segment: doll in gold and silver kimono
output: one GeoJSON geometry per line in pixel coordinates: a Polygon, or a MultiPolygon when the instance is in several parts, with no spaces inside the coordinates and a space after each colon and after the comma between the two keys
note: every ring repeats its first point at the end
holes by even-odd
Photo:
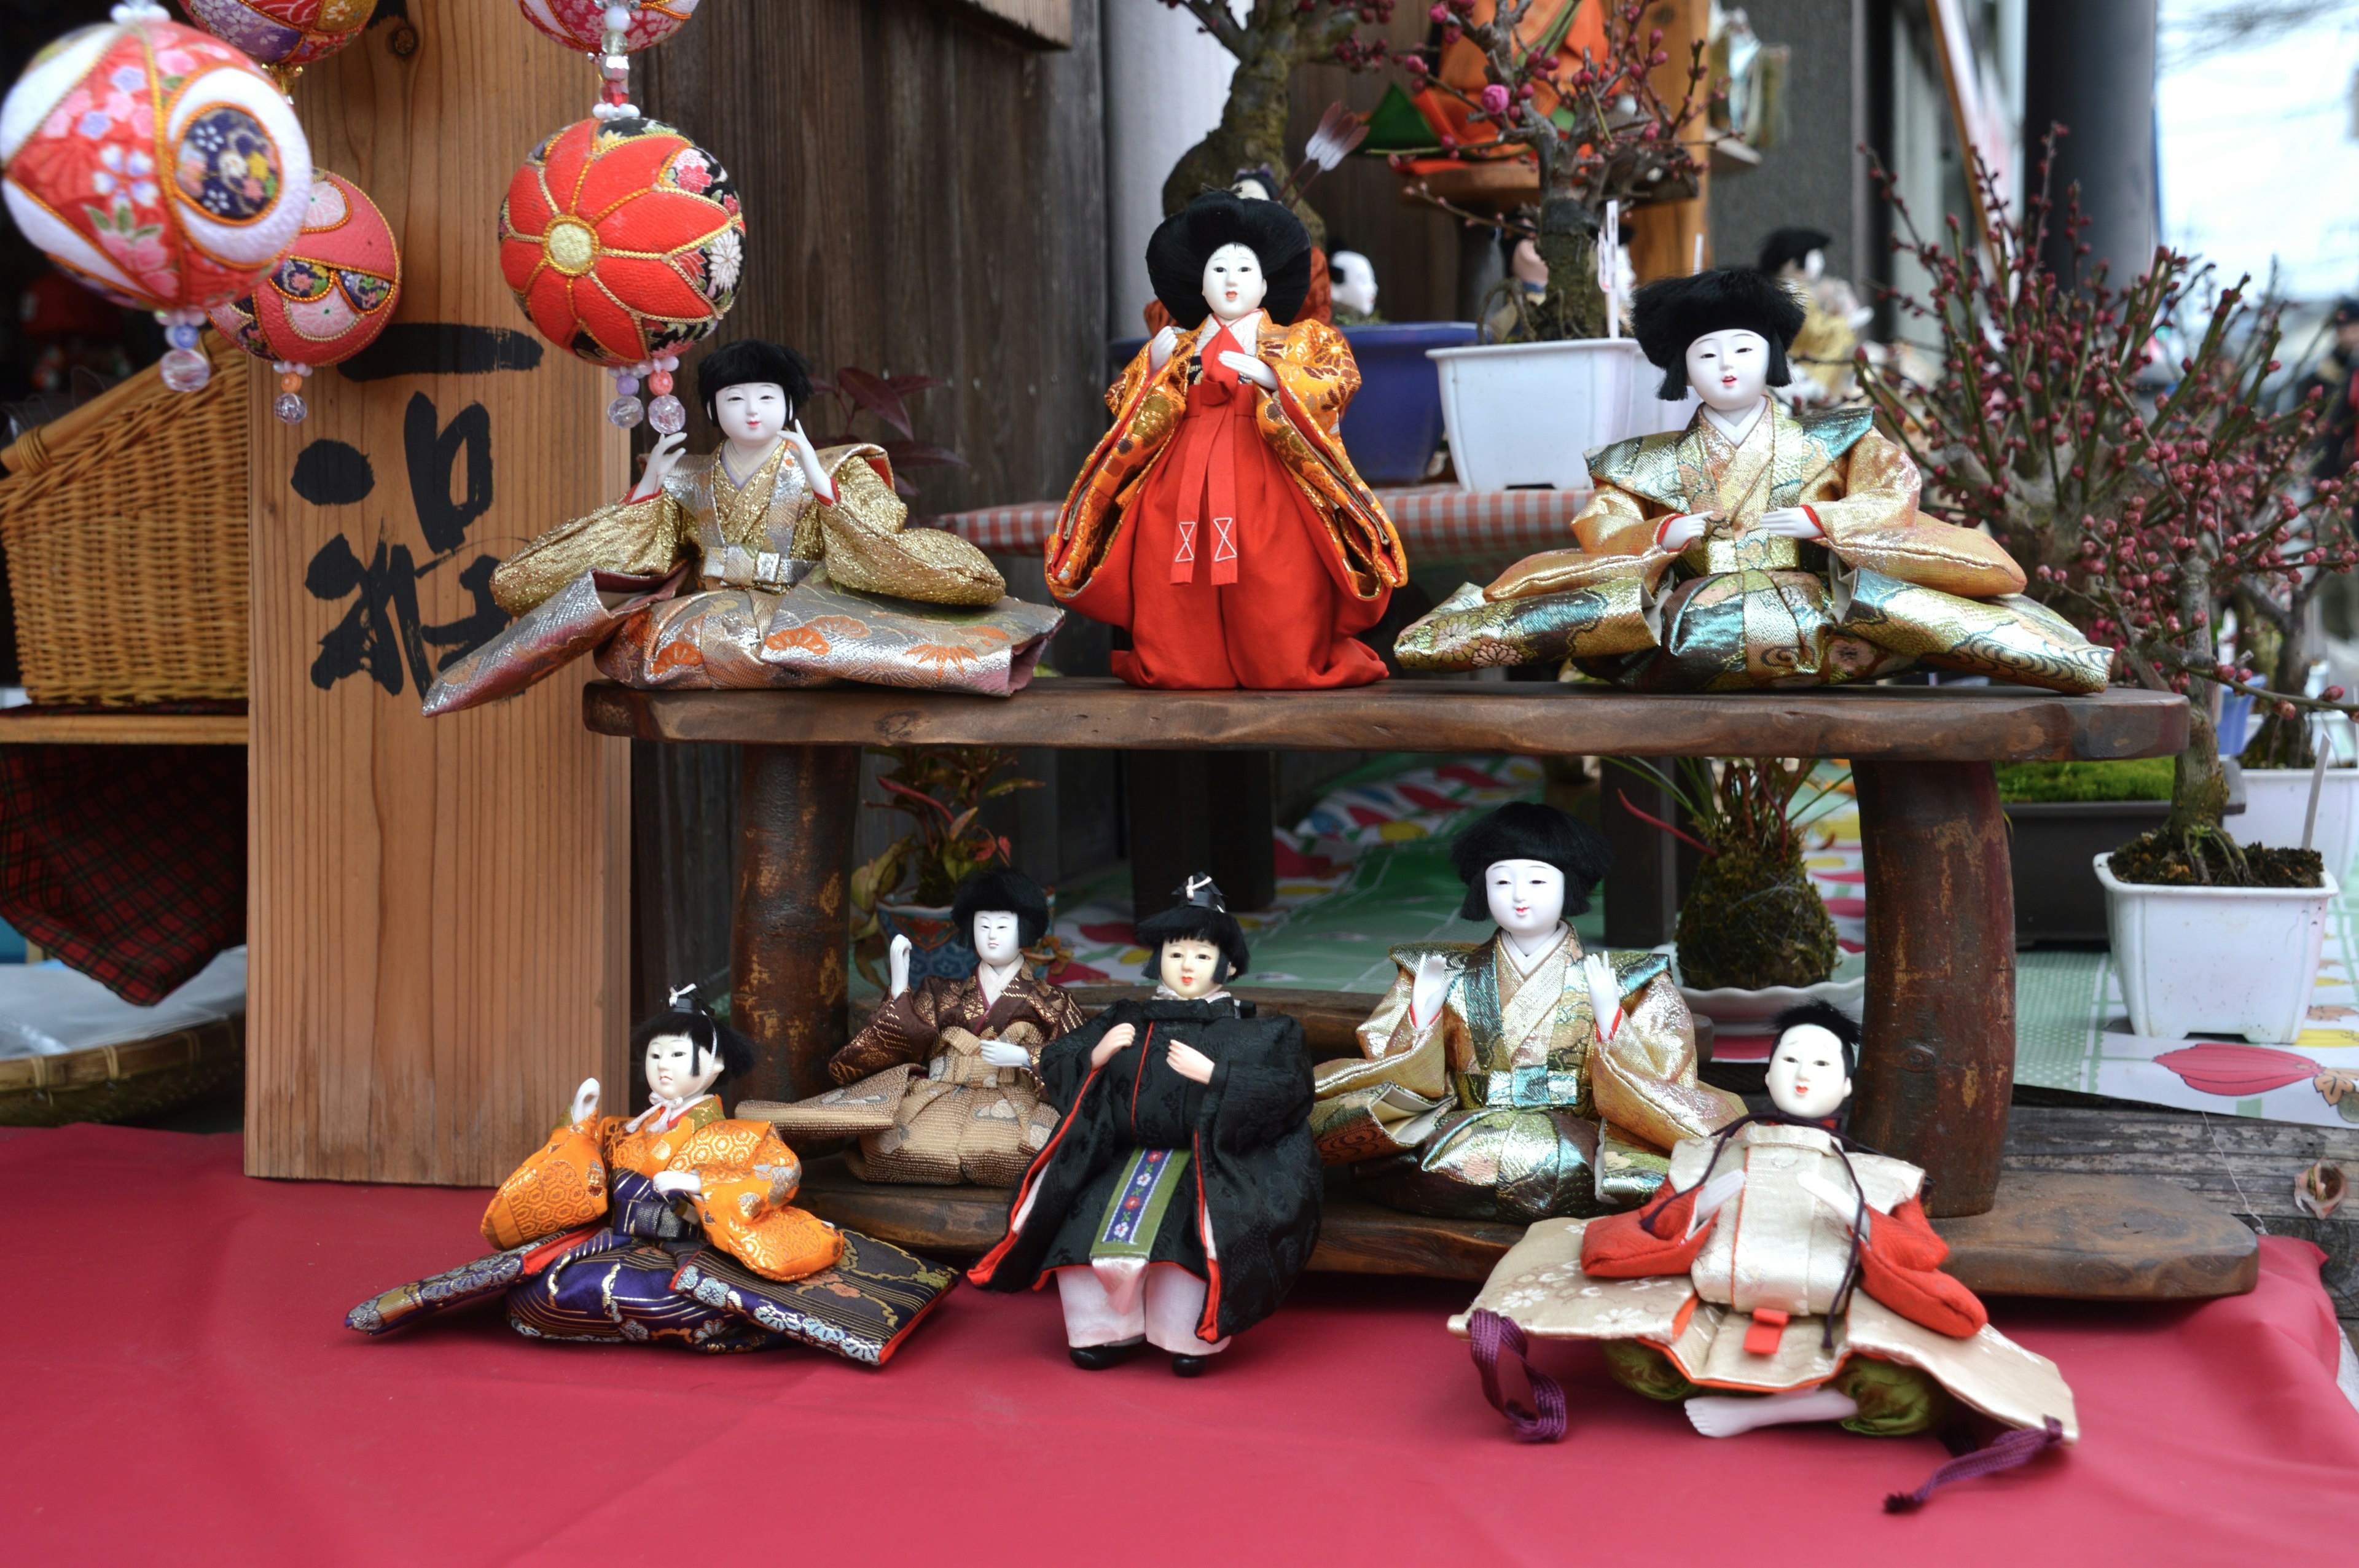
{"type": "Polygon", "coordinates": [[[1706,1133],[1744,1112],[1741,1100],[1697,1082],[1692,1022],[1662,955],[1631,952],[1585,954],[1563,916],[1581,912],[1611,862],[1611,849],[1595,831],[1553,807],[1517,802],[1493,813],[1460,837],[1452,853],[1468,890],[1463,915],[1497,922],[1492,937],[1477,944],[1421,944],[1395,948],[1396,983],[1358,1033],[1365,1060],[1325,1063],[1319,1070],[1312,1127],[1326,1163],[1352,1163],[1359,1189],[1391,1207],[1446,1217],[1524,1221],[1553,1216],[1590,1215],[1643,1201],[1661,1185],[1673,1142],[1706,1133]]]}
{"type": "Polygon", "coordinates": [[[1483,589],[1467,584],[1397,639],[1396,653],[1407,669],[1451,670],[1564,661],[1564,679],[1584,676],[1634,690],[1686,692],[1843,684],[1889,676],[1915,664],[2067,692],[2096,692],[2107,683],[2112,655],[2023,593],[2025,573],[1989,536],[1919,514],[1919,474],[1904,449],[1875,429],[1870,408],[1791,413],[1767,393],[1789,381],[1786,350],[1804,324],[1804,308],[1778,282],[1748,268],[1659,280],[1637,292],[1633,322],[1641,349],[1664,373],[1663,399],[1697,392],[1702,406],[1685,430],[1630,438],[1587,454],[1596,492],[1571,524],[1576,546],[1527,557],[1483,589]]]}

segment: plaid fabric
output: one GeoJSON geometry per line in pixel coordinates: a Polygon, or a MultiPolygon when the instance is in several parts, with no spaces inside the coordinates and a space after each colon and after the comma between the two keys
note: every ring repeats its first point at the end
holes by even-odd
{"type": "Polygon", "coordinates": [[[245,940],[247,839],[245,752],[235,746],[5,745],[6,719],[0,716],[0,920],[134,1005],[154,1005],[195,975],[218,953],[245,940]]]}
{"type": "MultiPolygon", "coordinates": [[[[1449,484],[1377,490],[1375,493],[1393,521],[1413,562],[1521,556],[1571,545],[1571,520],[1589,500],[1589,492],[1533,490],[1473,492],[1449,484]]],[[[965,512],[934,519],[937,524],[991,552],[1012,553],[1039,551],[1049,535],[1061,503],[1046,501],[965,512]]]]}

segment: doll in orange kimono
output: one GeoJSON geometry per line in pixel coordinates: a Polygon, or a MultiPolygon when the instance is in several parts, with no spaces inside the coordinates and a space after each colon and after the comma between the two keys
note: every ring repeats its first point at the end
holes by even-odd
{"type": "Polygon", "coordinates": [[[1128,629],[1131,646],[1114,654],[1114,672],[1134,686],[1170,689],[1274,689],[1353,687],[1385,677],[1382,658],[1353,636],[1375,625],[1408,570],[1397,532],[1345,454],[1337,427],[1360,379],[1347,342],[1330,325],[1297,318],[1309,289],[1310,241],[1300,221],[1282,205],[1214,191],[1201,198],[1157,229],[1147,257],[1158,296],[1174,319],[1136,356],[1108,395],[1114,423],[1078,475],[1046,547],[1050,593],[1087,617],[1128,629]]]}

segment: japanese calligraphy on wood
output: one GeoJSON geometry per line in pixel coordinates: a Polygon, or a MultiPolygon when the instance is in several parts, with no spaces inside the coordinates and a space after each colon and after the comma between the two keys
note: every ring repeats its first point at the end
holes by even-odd
{"type": "Polygon", "coordinates": [[[255,1175],[487,1184],[499,1179],[558,1119],[581,1078],[601,1076],[615,1107],[639,1097],[626,1073],[628,749],[583,733],[578,719],[582,670],[496,708],[429,721],[419,714],[422,692],[440,668],[506,624],[486,589],[496,562],[527,537],[620,493],[628,477],[625,441],[602,417],[603,382],[524,332],[495,262],[495,214],[511,169],[540,136],[587,114],[595,73],[533,32],[514,7],[467,0],[408,0],[407,14],[305,75],[296,97],[318,160],[367,189],[402,239],[407,269],[400,319],[368,353],[311,380],[310,420],[284,427],[256,394],[253,481],[252,884],[246,1163],[255,1175]]]}

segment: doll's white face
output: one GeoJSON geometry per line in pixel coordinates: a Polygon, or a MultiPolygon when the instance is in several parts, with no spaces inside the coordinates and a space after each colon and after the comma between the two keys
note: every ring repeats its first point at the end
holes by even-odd
{"type": "Polygon", "coordinates": [[[649,1089],[666,1100],[678,1100],[705,1095],[720,1074],[721,1064],[712,1054],[700,1054],[691,1040],[685,1034],[659,1034],[649,1041],[645,1051],[645,1072],[649,1089]]]}
{"type": "Polygon", "coordinates": [[[791,416],[790,406],[784,388],[777,384],[753,383],[729,386],[717,395],[714,401],[715,419],[727,439],[739,444],[760,445],[777,438],[791,416]]]}
{"type": "Polygon", "coordinates": [[[1766,1073],[1767,1093],[1779,1111],[1797,1119],[1821,1120],[1835,1114],[1852,1094],[1852,1082],[1844,1071],[1843,1047],[1833,1033],[1815,1024],[1800,1024],[1783,1032],[1766,1073]]]}
{"type": "Polygon", "coordinates": [[[1266,185],[1257,177],[1247,176],[1234,182],[1231,188],[1232,193],[1243,200],[1273,200],[1273,194],[1266,185]]]}
{"type": "Polygon", "coordinates": [[[1517,938],[1529,939],[1553,932],[1561,922],[1565,901],[1565,876],[1558,867],[1530,859],[1493,861],[1484,873],[1487,901],[1492,918],[1502,930],[1517,938]]]}
{"type": "Polygon", "coordinates": [[[1757,407],[1766,393],[1769,356],[1767,341],[1757,333],[1738,328],[1707,333],[1694,340],[1686,350],[1685,363],[1690,384],[1706,406],[1723,414],[1741,415],[1757,407]]]}
{"type": "Polygon", "coordinates": [[[1015,913],[985,911],[977,913],[973,923],[973,938],[975,950],[984,963],[998,968],[1014,963],[1021,957],[1020,923],[1015,913]]]}
{"type": "Polygon", "coordinates": [[[1182,939],[1164,943],[1160,956],[1160,975],[1163,985],[1184,1000],[1199,1000],[1217,989],[1216,972],[1223,954],[1218,946],[1207,941],[1182,939]]]}
{"type": "Polygon", "coordinates": [[[1202,277],[1203,296],[1214,318],[1225,326],[1259,308],[1266,293],[1266,283],[1256,254],[1245,245],[1231,244],[1221,247],[1208,259],[1202,277]]]}
{"type": "Polygon", "coordinates": [[[1363,254],[1346,251],[1337,253],[1329,259],[1333,278],[1332,299],[1337,304],[1364,315],[1375,313],[1378,293],[1378,286],[1373,265],[1363,254]]]}

